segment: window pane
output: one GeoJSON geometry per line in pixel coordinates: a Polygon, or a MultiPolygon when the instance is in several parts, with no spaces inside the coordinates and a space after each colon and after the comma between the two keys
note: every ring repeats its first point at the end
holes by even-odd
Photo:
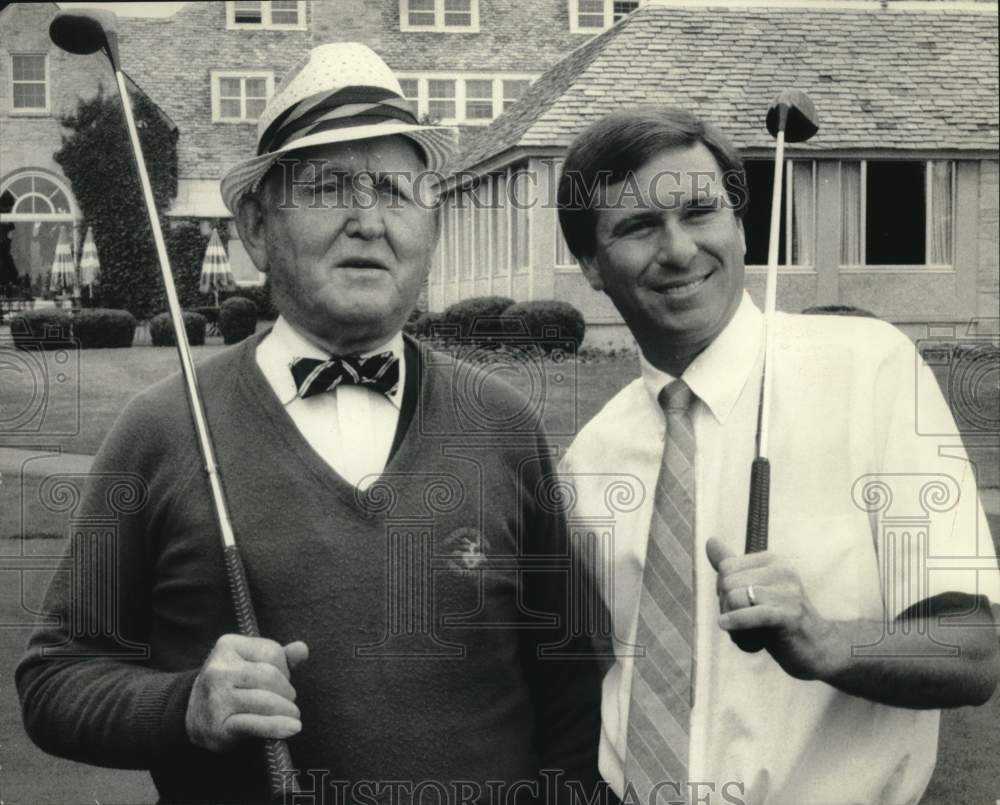
{"type": "Polygon", "coordinates": [[[493,115],[493,80],[468,79],[466,83],[466,117],[470,119],[491,119],[493,115]]]}
{"type": "Polygon", "coordinates": [[[866,170],[866,265],[916,265],[925,263],[925,167],[923,162],[889,161],[869,161],[866,170]]]}
{"type": "Polygon", "coordinates": [[[445,26],[466,27],[471,26],[472,22],[472,5],[471,0],[445,0],[445,26]]]}
{"type": "Polygon", "coordinates": [[[789,164],[792,175],[792,265],[813,266],[814,244],[814,212],[813,161],[794,161],[789,164]]]}
{"type": "Polygon", "coordinates": [[[953,179],[954,163],[950,161],[935,161],[931,163],[930,230],[931,237],[929,263],[941,265],[951,265],[953,261],[953,179]]]}
{"type": "Polygon", "coordinates": [[[455,101],[443,101],[429,100],[428,107],[428,112],[431,117],[437,119],[454,119],[456,116],[456,108],[455,101]]]}
{"type": "Polygon", "coordinates": [[[277,25],[296,25],[298,22],[298,5],[297,0],[273,0],[271,7],[271,23],[277,25]]]}
{"type": "Polygon", "coordinates": [[[414,26],[434,26],[436,22],[435,15],[435,0],[409,0],[407,17],[409,25],[414,26]]]}
{"type": "MultiPolygon", "coordinates": [[[[773,183],[773,160],[746,160],[745,165],[747,178],[749,201],[744,218],[744,228],[747,244],[747,251],[745,261],[746,265],[767,265],[771,202],[773,183]]],[[[785,244],[785,205],[787,200],[783,196],[782,201],[778,259],[780,265],[786,265],[785,244]]]]}
{"type": "Polygon", "coordinates": [[[12,57],[12,72],[14,81],[45,81],[45,59],[44,55],[27,54],[14,54],[12,57]]]}
{"type": "Polygon", "coordinates": [[[531,80],[525,80],[518,79],[514,80],[503,80],[503,111],[505,111],[517,102],[527,90],[531,83],[531,80]]]}
{"type": "Polygon", "coordinates": [[[219,79],[219,91],[220,97],[226,98],[239,97],[241,94],[241,80],[238,78],[226,78],[224,77],[219,79]]]}
{"type": "Polygon", "coordinates": [[[455,98],[455,80],[446,80],[430,79],[428,82],[428,93],[430,98],[455,98]]]}
{"type": "Polygon", "coordinates": [[[616,22],[633,11],[637,9],[639,4],[638,0],[614,0],[613,5],[613,20],[616,22]]]}
{"type": "Polygon", "coordinates": [[[266,90],[267,83],[265,78],[247,78],[245,84],[245,91],[248,98],[266,98],[267,93],[266,90]]]}
{"type": "Polygon", "coordinates": [[[840,173],[841,193],[841,238],[840,265],[860,265],[862,261],[861,190],[861,163],[855,161],[841,163],[840,173]]]}
{"type": "Polygon", "coordinates": [[[604,28],[604,0],[578,0],[578,19],[577,23],[580,28],[604,28]]]}
{"type": "Polygon", "coordinates": [[[399,79],[400,86],[404,97],[408,102],[410,109],[414,115],[418,115],[418,79],[399,79]]]}
{"type": "Polygon", "coordinates": [[[45,109],[45,88],[44,84],[15,84],[13,87],[13,104],[15,109],[45,109]]]}
{"type": "Polygon", "coordinates": [[[266,101],[262,99],[254,99],[248,98],[246,102],[246,120],[257,120],[263,112],[266,105],[266,101]]]}
{"type": "Polygon", "coordinates": [[[239,119],[241,114],[241,105],[239,99],[222,99],[220,102],[220,117],[228,119],[239,119]]]}
{"type": "Polygon", "coordinates": [[[234,5],[234,21],[237,23],[262,23],[261,2],[249,2],[245,0],[238,0],[234,5]]]}
{"type": "Polygon", "coordinates": [[[455,80],[442,80],[430,79],[428,83],[428,92],[429,102],[428,109],[430,116],[438,118],[456,118],[455,85],[455,80]]]}

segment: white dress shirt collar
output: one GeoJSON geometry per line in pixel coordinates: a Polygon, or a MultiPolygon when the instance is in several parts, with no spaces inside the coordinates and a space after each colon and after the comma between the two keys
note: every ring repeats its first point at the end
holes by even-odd
{"type": "MultiPolygon", "coordinates": [[[[682,378],[694,394],[703,401],[720,424],[724,423],[745,386],[756,363],[763,341],[763,315],[753,302],[748,293],[744,292],[741,302],[729,323],[710,345],[696,357],[683,373],[682,378]]],[[[640,363],[643,382],[655,405],[659,408],[658,397],[663,388],[676,378],[654,366],[640,353],[640,363]]]]}
{"type": "MultiPolygon", "coordinates": [[[[281,403],[286,406],[297,397],[297,389],[289,367],[295,358],[330,359],[329,351],[313,342],[301,331],[282,317],[278,317],[269,335],[259,345],[264,363],[275,370],[266,373],[281,403]]],[[[405,373],[404,339],[401,332],[397,332],[394,336],[371,350],[360,353],[361,358],[388,351],[393,353],[399,360],[400,381],[395,391],[386,397],[398,410],[401,405],[405,373]]]]}

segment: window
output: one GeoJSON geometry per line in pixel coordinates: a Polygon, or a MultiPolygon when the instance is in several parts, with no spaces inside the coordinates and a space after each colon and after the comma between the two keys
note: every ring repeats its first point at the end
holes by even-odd
{"type": "Polygon", "coordinates": [[[437,73],[424,76],[403,72],[398,78],[405,97],[418,117],[426,115],[443,122],[452,123],[487,124],[517,101],[534,80],[535,76],[523,75],[498,76],[477,74],[459,75],[437,73]]]}
{"type": "Polygon", "coordinates": [[[953,265],[955,177],[954,162],[946,160],[916,161],[846,161],[841,163],[841,265],[854,267],[920,265],[948,266],[953,265]]]}
{"type": "MultiPolygon", "coordinates": [[[[784,266],[813,266],[815,262],[815,219],[816,199],[815,162],[808,160],[794,160],[786,163],[784,174],[785,189],[782,199],[779,239],[778,264],[784,266]]],[[[767,265],[774,161],[747,160],[745,164],[750,202],[744,217],[744,228],[747,242],[746,265],[767,265]]]]}
{"type": "Polygon", "coordinates": [[[227,1],[227,29],[275,29],[284,30],[288,29],[305,30],[305,0],[233,0],[227,1]]]}
{"type": "Polygon", "coordinates": [[[6,202],[3,206],[5,215],[27,215],[31,216],[48,215],[71,218],[73,210],[71,206],[67,190],[55,180],[40,172],[26,171],[8,180],[2,187],[6,202]]]}
{"type": "Polygon", "coordinates": [[[530,229],[531,193],[529,177],[526,171],[520,170],[509,175],[509,197],[507,202],[510,206],[510,248],[512,265],[515,272],[524,272],[530,268],[530,229]]]}
{"type": "Polygon", "coordinates": [[[518,101],[527,90],[532,82],[528,79],[507,79],[502,82],[503,86],[502,91],[502,111],[506,111],[511,106],[518,101]]]}
{"type": "Polygon", "coordinates": [[[47,59],[45,54],[11,54],[12,100],[12,111],[21,111],[44,112],[48,111],[47,59]]]}
{"type": "Polygon", "coordinates": [[[273,74],[265,71],[244,73],[236,72],[212,72],[212,96],[213,122],[255,122],[260,116],[273,92],[273,74]]]}
{"type": "Polygon", "coordinates": [[[575,33],[595,33],[606,29],[637,9],[643,0],[569,0],[570,30],[575,33]]]}
{"type": "Polygon", "coordinates": [[[407,101],[412,112],[415,117],[419,115],[418,103],[419,83],[417,79],[409,78],[401,78],[399,81],[403,96],[407,101]]]}
{"type": "Polygon", "coordinates": [[[454,80],[433,79],[428,81],[428,113],[432,118],[443,119],[456,119],[457,111],[454,80]]]}
{"type": "Polygon", "coordinates": [[[478,6],[478,0],[400,0],[400,27],[401,31],[460,32],[479,32],[478,6]]]}

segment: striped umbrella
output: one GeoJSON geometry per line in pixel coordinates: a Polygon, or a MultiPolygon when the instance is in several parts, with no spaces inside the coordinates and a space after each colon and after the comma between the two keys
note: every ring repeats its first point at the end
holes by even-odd
{"type": "Polygon", "coordinates": [[[76,275],[72,250],[64,227],[60,226],[59,234],[50,276],[50,290],[54,292],[73,291],[76,279],[76,275]]]}
{"type": "Polygon", "coordinates": [[[88,227],[83,246],[79,265],[80,271],[80,282],[82,286],[90,287],[97,283],[100,270],[100,265],[91,227],[88,227]]]}
{"type": "Polygon", "coordinates": [[[213,227],[212,232],[203,262],[199,285],[199,290],[203,293],[214,292],[216,308],[219,306],[218,294],[220,290],[227,290],[235,287],[235,283],[228,257],[219,237],[217,230],[213,227]]]}

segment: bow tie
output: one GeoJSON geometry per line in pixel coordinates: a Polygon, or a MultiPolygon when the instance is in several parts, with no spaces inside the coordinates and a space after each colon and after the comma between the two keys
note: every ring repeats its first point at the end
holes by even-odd
{"type": "Polygon", "coordinates": [[[297,388],[297,396],[304,399],[314,395],[334,390],[342,385],[359,385],[389,396],[398,389],[399,375],[399,359],[391,352],[385,352],[370,356],[334,356],[329,359],[296,358],[289,366],[297,388]]]}

